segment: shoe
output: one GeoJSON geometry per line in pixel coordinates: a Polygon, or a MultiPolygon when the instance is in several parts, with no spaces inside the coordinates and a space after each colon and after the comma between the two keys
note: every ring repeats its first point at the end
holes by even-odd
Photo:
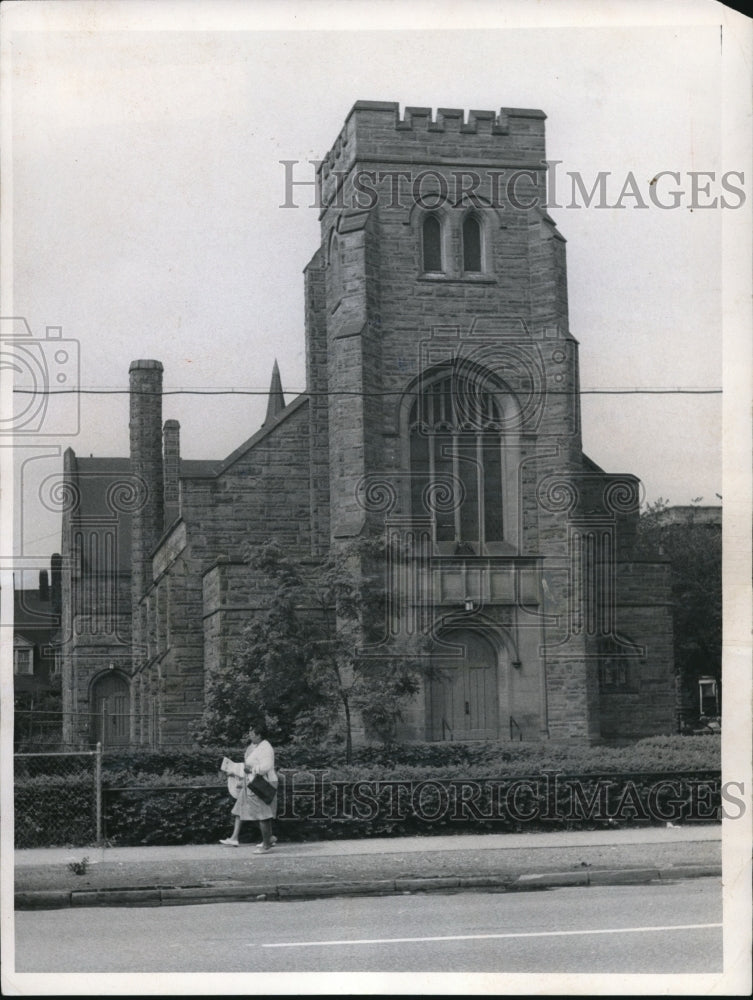
{"type": "Polygon", "coordinates": [[[223,846],[230,847],[239,847],[239,841],[234,840],[231,838],[227,838],[226,839],[222,839],[218,842],[223,846]]]}
{"type": "Polygon", "coordinates": [[[269,852],[272,848],[274,846],[272,842],[268,845],[261,844],[257,847],[254,853],[261,854],[269,852]]]}
{"type": "Polygon", "coordinates": [[[277,841],[277,837],[273,835],[272,835],[270,839],[270,844],[272,847],[276,845],[277,841]]]}

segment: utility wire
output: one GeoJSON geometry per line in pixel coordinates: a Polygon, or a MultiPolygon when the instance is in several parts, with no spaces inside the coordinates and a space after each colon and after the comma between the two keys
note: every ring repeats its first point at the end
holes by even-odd
{"type": "MultiPolygon", "coordinates": [[[[65,389],[35,389],[13,388],[15,394],[46,396],[69,395],[126,395],[155,396],[190,395],[217,396],[269,396],[269,389],[168,389],[157,393],[138,390],[133,392],[129,389],[87,388],[65,389]]],[[[680,387],[654,387],[563,389],[549,388],[542,390],[521,389],[519,395],[657,395],[678,394],[701,395],[723,394],[722,388],[680,387]]],[[[354,390],[319,391],[295,390],[282,390],[289,395],[307,395],[313,397],[345,396],[367,398],[380,398],[406,394],[405,389],[395,389],[382,392],[365,392],[354,390]]],[[[490,393],[504,395],[504,390],[484,389],[490,393]]],[[[418,395],[420,390],[414,389],[410,393],[418,395]]]]}

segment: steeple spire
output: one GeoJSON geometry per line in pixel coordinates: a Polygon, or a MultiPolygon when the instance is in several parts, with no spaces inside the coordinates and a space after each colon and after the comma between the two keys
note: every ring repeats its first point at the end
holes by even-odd
{"type": "Polygon", "coordinates": [[[273,367],[270,387],[269,392],[267,412],[264,422],[262,426],[269,424],[286,407],[277,360],[275,359],[273,367]]]}

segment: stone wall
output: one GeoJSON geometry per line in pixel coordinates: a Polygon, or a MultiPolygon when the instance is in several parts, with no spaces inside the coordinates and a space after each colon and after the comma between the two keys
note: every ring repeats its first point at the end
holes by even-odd
{"type": "Polygon", "coordinates": [[[207,681],[218,669],[234,662],[242,648],[243,631],[251,618],[268,605],[268,596],[262,577],[250,570],[249,566],[243,561],[221,557],[204,574],[203,583],[204,659],[205,677],[207,681]]]}
{"type": "Polygon", "coordinates": [[[627,677],[624,688],[602,688],[600,696],[601,731],[604,738],[636,738],[677,731],[669,561],[624,561],[617,566],[618,632],[636,646],[636,650],[615,650],[615,658],[623,652],[627,677]]]}
{"type": "Polygon", "coordinates": [[[273,536],[290,554],[308,557],[311,546],[308,401],[304,399],[293,404],[225,461],[216,476],[184,476],[181,486],[181,518],[152,556],[153,583],[140,605],[146,616],[147,663],[137,693],[140,704],[137,714],[143,720],[137,738],[146,743],[153,739],[151,718],[158,716],[158,739],[162,744],[186,742],[192,722],[200,716],[203,706],[206,674],[229,651],[235,651],[247,614],[247,593],[252,573],[243,562],[244,546],[260,544],[273,536]],[[241,589],[231,600],[240,607],[218,610],[229,583],[218,566],[236,566],[231,585],[241,589]]]}
{"type": "Polygon", "coordinates": [[[329,414],[327,362],[327,351],[326,254],[320,250],[314,256],[305,271],[306,336],[306,383],[310,392],[309,405],[309,456],[311,512],[311,548],[313,556],[320,556],[328,549],[330,536],[329,431],[329,414]]]}
{"type": "Polygon", "coordinates": [[[213,484],[211,495],[207,497],[204,509],[194,506],[189,516],[194,523],[207,525],[207,539],[213,539],[206,552],[214,560],[220,553],[236,559],[245,543],[258,544],[273,536],[288,550],[307,556],[311,550],[310,460],[308,399],[302,397],[290,404],[273,422],[225,461],[213,484]]]}
{"type": "Polygon", "coordinates": [[[130,527],[129,503],[134,499],[133,483],[126,474],[106,472],[88,459],[80,463],[70,448],[64,455],[61,572],[61,624],[60,628],[63,736],[65,742],[88,745],[94,734],[90,694],[93,681],[112,668],[128,678],[132,673],[132,589],[129,569],[130,527]],[[93,515],[86,501],[86,493],[96,489],[106,500],[101,511],[93,515]],[[123,507],[124,496],[129,502],[123,507]]]}

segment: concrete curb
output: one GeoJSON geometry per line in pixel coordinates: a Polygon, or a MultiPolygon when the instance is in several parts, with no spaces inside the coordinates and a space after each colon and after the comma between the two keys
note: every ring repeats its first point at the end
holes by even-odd
{"type": "Polygon", "coordinates": [[[406,878],[352,882],[317,882],[279,885],[259,884],[196,887],[109,889],[76,891],[60,890],[39,890],[15,892],[15,910],[34,910],[89,906],[162,906],[241,901],[278,901],[350,896],[409,894],[419,892],[479,891],[508,892],[534,891],[566,887],[642,884],[657,881],[674,881],[683,878],[722,877],[721,865],[680,865],[664,869],[651,868],[564,872],[535,873],[516,876],[497,876],[406,878]]]}

